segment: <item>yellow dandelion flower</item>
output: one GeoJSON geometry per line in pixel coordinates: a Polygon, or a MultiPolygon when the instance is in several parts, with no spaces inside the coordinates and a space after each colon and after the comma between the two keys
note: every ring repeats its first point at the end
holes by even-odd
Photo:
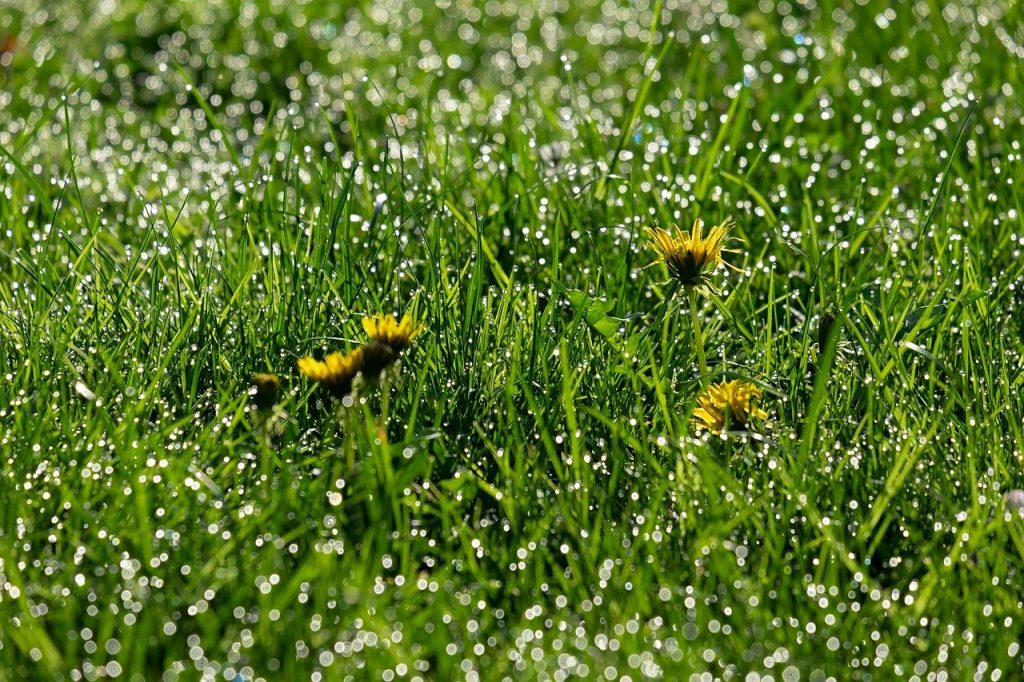
{"type": "Polygon", "coordinates": [[[250,395],[257,408],[261,410],[268,410],[276,404],[279,398],[281,386],[280,381],[276,374],[270,373],[257,373],[252,376],[252,386],[250,389],[250,395]]]}
{"type": "Polygon", "coordinates": [[[709,278],[717,266],[724,262],[722,258],[729,232],[734,226],[732,219],[726,219],[722,224],[714,226],[707,235],[703,235],[703,221],[699,218],[694,221],[690,234],[683,232],[674,237],[662,228],[648,228],[647,231],[652,240],[652,244],[659,254],[659,259],[665,263],[672,277],[685,287],[709,288],[709,278]]]}
{"type": "Polygon", "coordinates": [[[336,397],[343,397],[351,391],[353,381],[363,368],[364,354],[363,348],[359,348],[345,355],[339,352],[330,353],[321,362],[311,357],[303,357],[298,362],[298,368],[303,375],[327,388],[336,397]]]}
{"type": "Polygon", "coordinates": [[[747,426],[751,418],[764,419],[769,415],[754,404],[762,395],[761,390],[754,383],[736,380],[709,385],[698,398],[699,406],[693,410],[693,426],[715,432],[722,432],[727,426],[743,428],[747,426]]]}
{"type": "Polygon", "coordinates": [[[405,315],[400,322],[390,315],[379,315],[375,317],[363,317],[362,326],[373,342],[389,347],[393,350],[396,355],[410,347],[413,341],[424,328],[420,325],[414,322],[411,316],[405,315]]]}

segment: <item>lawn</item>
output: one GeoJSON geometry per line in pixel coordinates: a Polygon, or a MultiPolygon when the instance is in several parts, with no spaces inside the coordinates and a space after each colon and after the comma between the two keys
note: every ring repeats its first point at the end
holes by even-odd
{"type": "Polygon", "coordinates": [[[312,0],[0,1],[0,679],[257,680],[1024,680],[1024,436],[1024,16],[1016,0],[877,2],[873,0],[312,0]]]}

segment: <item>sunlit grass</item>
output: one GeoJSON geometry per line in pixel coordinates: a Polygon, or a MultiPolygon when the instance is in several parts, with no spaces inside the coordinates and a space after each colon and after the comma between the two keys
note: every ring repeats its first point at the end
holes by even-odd
{"type": "Polygon", "coordinates": [[[1024,522],[1020,520],[1024,426],[1022,211],[1020,24],[1002,3],[820,5],[788,2],[733,5],[617,3],[208,3],[32,4],[0,13],[0,662],[0,679],[542,679],[747,678],[748,672],[780,679],[1019,679],[1024,522]],[[689,282],[652,261],[647,226],[691,225],[700,216],[709,227],[734,219],[723,269],[717,240],[689,282]],[[700,396],[722,384],[744,388],[728,406],[700,396]],[[697,428],[693,416],[711,405],[712,429],[697,428]]]}

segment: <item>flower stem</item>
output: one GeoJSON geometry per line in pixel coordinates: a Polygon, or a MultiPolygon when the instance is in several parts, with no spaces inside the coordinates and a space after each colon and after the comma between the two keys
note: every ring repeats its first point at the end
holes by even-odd
{"type": "Polygon", "coordinates": [[[696,290],[692,288],[689,292],[691,318],[694,343],[698,360],[700,375],[700,383],[702,387],[707,384],[708,374],[698,313],[698,295],[696,290]]]}

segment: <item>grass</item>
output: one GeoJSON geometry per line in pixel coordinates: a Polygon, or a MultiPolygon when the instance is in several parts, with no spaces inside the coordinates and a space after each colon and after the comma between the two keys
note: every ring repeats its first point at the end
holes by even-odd
{"type": "Polygon", "coordinates": [[[23,3],[0,15],[0,46],[0,194],[0,677],[7,679],[684,679],[1015,679],[1021,675],[1023,522],[1006,513],[1005,492],[1023,486],[1022,303],[1021,27],[1003,3],[736,3],[592,3],[207,3],[23,3]],[[297,372],[296,359],[362,344],[362,316],[409,312],[427,328],[387,382],[342,411],[297,372]],[[698,214],[709,224],[736,219],[734,250],[713,280],[721,293],[691,301],[667,283],[642,228],[689,224],[698,214]],[[694,430],[690,416],[701,387],[694,329],[701,333],[710,381],[741,378],[759,384],[769,419],[719,437],[694,430]],[[276,372],[285,386],[275,419],[261,426],[249,391],[254,372],[276,372]]]}

